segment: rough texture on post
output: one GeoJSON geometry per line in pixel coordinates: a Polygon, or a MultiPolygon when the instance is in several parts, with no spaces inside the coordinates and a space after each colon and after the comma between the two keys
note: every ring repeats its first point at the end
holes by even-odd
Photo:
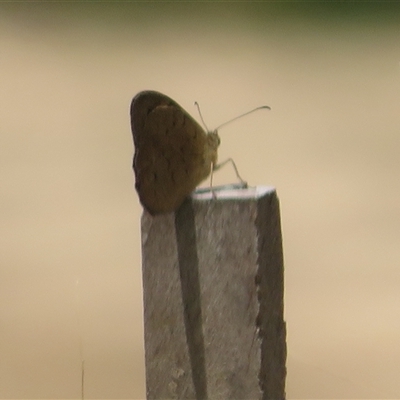
{"type": "Polygon", "coordinates": [[[286,332],[283,317],[283,263],[279,205],[274,188],[259,187],[239,190],[219,190],[215,200],[209,192],[194,194],[175,213],[153,217],[144,212],[142,219],[142,239],[146,380],[147,399],[285,399],[286,332]]]}

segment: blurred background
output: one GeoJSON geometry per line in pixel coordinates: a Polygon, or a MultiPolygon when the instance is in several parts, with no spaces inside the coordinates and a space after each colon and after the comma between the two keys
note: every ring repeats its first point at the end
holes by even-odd
{"type": "MultiPolygon", "coordinates": [[[[252,185],[275,185],[280,198],[285,260],[285,317],[288,329],[287,394],[289,399],[400,398],[400,178],[400,3],[319,2],[195,3],[190,2],[10,3],[0,4],[0,202],[2,214],[0,228],[0,398],[81,398],[81,358],[85,358],[85,398],[145,399],[140,246],[140,218],[142,210],[135,192],[131,166],[133,151],[129,115],[130,100],[139,90],[154,89],[171,96],[197,119],[196,100],[210,129],[257,106],[268,104],[273,110],[255,113],[221,129],[220,160],[233,156],[242,176],[252,185]]],[[[236,181],[231,167],[215,174],[216,185],[236,181]]]]}

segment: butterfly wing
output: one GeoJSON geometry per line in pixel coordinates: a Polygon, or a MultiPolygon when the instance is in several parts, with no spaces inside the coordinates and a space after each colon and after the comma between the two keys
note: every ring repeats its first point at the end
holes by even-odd
{"type": "Polygon", "coordinates": [[[171,212],[178,208],[183,201],[210,172],[212,160],[210,153],[208,135],[194,119],[174,101],[161,93],[153,91],[145,91],[137,94],[134,98],[131,105],[131,122],[135,151],[133,165],[136,181],[135,186],[142,204],[146,210],[153,214],[171,212]]]}

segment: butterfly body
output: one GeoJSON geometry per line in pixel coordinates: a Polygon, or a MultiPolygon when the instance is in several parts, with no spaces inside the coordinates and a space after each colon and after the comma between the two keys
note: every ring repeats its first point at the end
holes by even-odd
{"type": "Polygon", "coordinates": [[[181,205],[184,200],[202,181],[208,177],[217,160],[217,151],[220,141],[217,131],[207,132],[178,104],[167,96],[155,91],[141,91],[133,98],[131,106],[131,124],[135,150],[133,165],[136,181],[135,185],[140,201],[146,210],[152,215],[174,211],[181,205]]]}

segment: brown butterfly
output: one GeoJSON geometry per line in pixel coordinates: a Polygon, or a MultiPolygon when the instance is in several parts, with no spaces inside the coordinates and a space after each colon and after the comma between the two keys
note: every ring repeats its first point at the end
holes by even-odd
{"type": "MultiPolygon", "coordinates": [[[[217,130],[206,132],[182,107],[169,97],[156,91],[141,91],[133,99],[131,105],[131,124],[135,150],[133,165],[136,181],[135,185],[141,204],[152,215],[174,211],[181,205],[186,197],[205,179],[215,170],[219,168],[227,162],[232,162],[238,177],[242,181],[232,160],[230,159],[217,165],[217,151],[220,141],[217,130]]],[[[256,108],[270,108],[266,106],[256,108]]]]}

